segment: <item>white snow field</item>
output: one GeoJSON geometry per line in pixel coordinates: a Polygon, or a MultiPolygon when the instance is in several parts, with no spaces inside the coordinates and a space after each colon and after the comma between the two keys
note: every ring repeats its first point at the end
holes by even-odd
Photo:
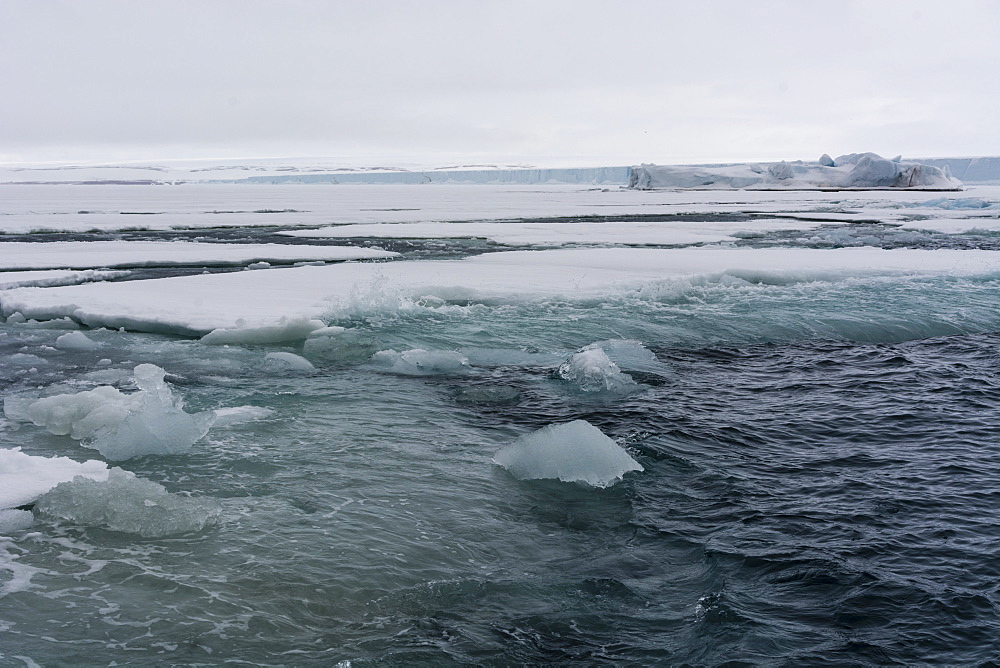
{"type": "Polygon", "coordinates": [[[104,271],[91,269],[83,270],[70,270],[56,269],[53,270],[0,271],[0,290],[25,286],[37,286],[41,287],[70,285],[88,282],[105,280],[126,275],[128,271],[104,271]]]}
{"type": "Polygon", "coordinates": [[[726,189],[870,189],[885,188],[939,190],[959,190],[963,185],[945,169],[914,162],[904,162],[898,159],[889,160],[873,153],[853,153],[833,159],[824,154],[816,163],[797,161],[759,164],[755,163],[728,165],[715,167],[643,165],[631,168],[630,187],[642,189],[667,188],[726,189]]]}
{"type": "Polygon", "coordinates": [[[822,222],[787,219],[754,220],[752,224],[745,222],[668,221],[648,222],[544,222],[412,223],[397,223],[335,226],[312,230],[292,230],[279,233],[288,236],[310,238],[372,238],[431,239],[484,238],[502,245],[560,246],[573,244],[586,245],[687,245],[736,240],[734,235],[751,231],[758,233],[789,230],[809,230],[820,226],[822,222]]]}
{"type": "MultiPolygon", "coordinates": [[[[398,185],[274,185],[192,184],[175,186],[0,185],[0,232],[9,234],[45,231],[83,233],[95,231],[194,229],[277,226],[317,227],[330,225],[421,222],[504,221],[543,218],[704,213],[775,214],[794,217],[807,212],[811,220],[820,214],[828,220],[895,220],[906,214],[942,215],[941,198],[921,190],[901,189],[866,192],[715,190],[637,190],[559,185],[540,186],[398,185]]],[[[943,199],[950,201],[978,199],[988,205],[1000,202],[1000,186],[973,186],[943,199]]],[[[951,217],[983,216],[997,213],[986,208],[950,209],[951,217]]]]}
{"type": "MultiPolygon", "coordinates": [[[[7,269],[57,269],[122,268],[185,266],[239,266],[257,262],[282,263],[317,261],[337,261],[390,258],[399,254],[378,249],[349,247],[296,245],[207,243],[180,241],[69,241],[44,243],[22,242],[0,243],[0,267],[7,269]]],[[[0,283],[6,274],[0,273],[0,283]]]]}
{"type": "MultiPolygon", "coordinates": [[[[303,320],[337,317],[358,309],[397,308],[404,302],[436,300],[440,303],[501,300],[516,301],[561,298],[576,300],[666,286],[676,286],[698,280],[792,283],[887,275],[992,275],[1000,272],[1000,251],[855,248],[828,249],[695,247],[680,249],[616,248],[499,252],[458,260],[358,263],[191,276],[49,288],[18,288],[0,292],[0,306],[5,317],[15,314],[39,320],[69,317],[87,326],[203,336],[215,329],[239,329],[243,338],[252,339],[256,328],[279,329],[303,320]]],[[[317,322],[302,328],[304,338],[323,323],[317,322]]]]}

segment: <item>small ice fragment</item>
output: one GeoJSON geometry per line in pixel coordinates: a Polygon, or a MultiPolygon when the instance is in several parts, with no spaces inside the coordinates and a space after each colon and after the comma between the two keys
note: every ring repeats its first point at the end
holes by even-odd
{"type": "Polygon", "coordinates": [[[453,351],[414,349],[408,350],[401,353],[391,349],[377,352],[371,357],[374,363],[385,368],[388,372],[404,375],[450,375],[466,373],[471,369],[468,358],[460,353],[453,351]]]}
{"type": "Polygon", "coordinates": [[[20,366],[42,365],[49,364],[48,360],[33,354],[21,353],[15,353],[8,358],[11,363],[20,366]]]}
{"type": "Polygon", "coordinates": [[[266,269],[271,268],[272,265],[268,262],[264,261],[259,261],[247,265],[245,269],[251,270],[266,269]]]}
{"type": "Polygon", "coordinates": [[[58,337],[55,342],[56,348],[63,350],[93,350],[102,346],[101,344],[90,339],[80,331],[71,331],[58,337]]]}
{"type": "Polygon", "coordinates": [[[215,419],[213,425],[213,429],[230,427],[248,422],[265,419],[273,415],[275,411],[269,408],[253,406],[239,406],[235,407],[219,408],[214,411],[215,419]]]}
{"type": "Polygon", "coordinates": [[[600,488],[608,487],[621,480],[626,472],[645,470],[627,452],[597,428],[582,419],[565,424],[551,425],[521,437],[498,451],[493,459],[494,463],[506,469],[515,477],[521,480],[540,479],[556,479],[566,482],[577,482],[600,488]]]}
{"type": "Polygon", "coordinates": [[[163,486],[118,468],[113,468],[104,482],[81,477],[60,484],[40,498],[36,504],[36,510],[41,514],[60,518],[80,525],[101,527],[115,531],[138,534],[144,537],[151,538],[198,531],[216,522],[221,512],[221,507],[216,500],[192,498],[169,493],[163,486]]]}
{"type": "Polygon", "coordinates": [[[271,372],[286,373],[292,372],[297,373],[308,373],[316,370],[315,366],[303,357],[289,352],[270,352],[265,355],[264,365],[264,369],[271,372]]]}
{"type": "Polygon", "coordinates": [[[112,364],[112,360],[107,358],[103,358],[96,363],[97,366],[108,366],[112,364]]]}
{"type": "Polygon", "coordinates": [[[6,322],[9,324],[17,324],[21,323],[26,322],[27,318],[19,311],[16,311],[8,316],[7,315],[6,322]]]}
{"type": "Polygon", "coordinates": [[[614,393],[622,393],[630,391],[639,386],[628,374],[623,373],[615,363],[610,360],[608,356],[602,348],[583,349],[575,354],[558,368],[557,375],[562,379],[575,385],[579,390],[589,393],[605,392],[614,393]]]}

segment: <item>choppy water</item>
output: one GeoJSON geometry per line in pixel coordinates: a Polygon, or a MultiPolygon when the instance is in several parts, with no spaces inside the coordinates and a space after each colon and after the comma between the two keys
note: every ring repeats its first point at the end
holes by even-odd
{"type": "MultiPolygon", "coordinates": [[[[360,331],[353,357],[291,347],[217,347],[178,338],[106,331],[87,333],[105,347],[91,352],[48,350],[62,330],[0,324],[0,352],[38,354],[49,364],[2,366],[4,394],[62,383],[79,391],[116,377],[112,371],[148,361],[164,367],[190,410],[249,405],[274,409],[270,418],[214,430],[187,455],[130,459],[124,467],[175,492],[218,499],[224,508],[218,526],[198,533],[154,540],[37,517],[31,530],[0,541],[0,663],[78,664],[219,664],[230,661],[260,665],[477,664],[717,664],[729,661],[788,665],[981,664],[1000,658],[1000,528],[997,521],[1000,498],[1000,278],[866,278],[786,285],[704,283],[608,301],[529,304],[371,304],[339,323],[360,331]],[[551,481],[520,482],[490,462],[497,448],[529,430],[582,417],[625,446],[646,469],[605,490],[551,481]],[[607,339],[638,339],[656,359],[621,363],[640,386],[626,393],[585,393],[555,376],[557,365],[582,346],[607,339]],[[472,364],[455,374],[397,375],[367,360],[372,350],[460,350],[472,364]],[[274,349],[304,353],[319,369],[312,375],[274,375],[262,361],[274,349]],[[479,403],[470,388],[506,388],[497,402],[479,403]],[[111,358],[111,372],[95,373],[100,358],[111,358]]],[[[94,457],[70,439],[8,422],[0,430],[0,447],[22,446],[30,454],[94,457]]],[[[814,232],[749,239],[748,244],[824,245],[814,232]]],[[[906,243],[973,244],[967,236],[919,235],[906,243]]],[[[871,229],[833,239],[871,237],[871,229]]]]}

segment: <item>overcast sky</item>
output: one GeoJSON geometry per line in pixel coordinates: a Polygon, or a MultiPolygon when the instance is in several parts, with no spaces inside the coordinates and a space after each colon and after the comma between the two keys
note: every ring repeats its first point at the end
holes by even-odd
{"type": "Polygon", "coordinates": [[[523,2],[456,0],[307,2],[236,0],[102,1],[0,0],[0,162],[145,160],[177,158],[330,157],[366,164],[390,161],[437,165],[483,162],[526,163],[545,166],[800,159],[858,151],[915,157],[1000,155],[1000,1],[815,2],[587,1],[534,0],[523,2]]]}

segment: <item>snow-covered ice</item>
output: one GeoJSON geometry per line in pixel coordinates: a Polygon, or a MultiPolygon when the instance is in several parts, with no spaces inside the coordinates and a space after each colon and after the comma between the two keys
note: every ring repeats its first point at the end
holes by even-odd
{"type": "Polygon", "coordinates": [[[67,457],[48,457],[28,455],[22,452],[20,447],[13,448],[0,448],[0,509],[10,509],[32,503],[40,496],[62,482],[70,481],[79,476],[97,480],[106,480],[108,476],[108,465],[97,460],[76,461],[67,457]]]}
{"type": "Polygon", "coordinates": [[[542,479],[555,479],[567,482],[577,482],[600,488],[608,487],[621,480],[627,472],[645,470],[626,451],[597,428],[582,419],[564,424],[550,425],[520,438],[499,450],[494,457],[494,463],[506,469],[515,477],[521,480],[542,479]]]}
{"type": "Polygon", "coordinates": [[[864,276],[913,275],[990,275],[1000,272],[1000,252],[977,250],[935,250],[860,248],[822,249],[768,248],[695,248],[679,249],[621,248],[499,252],[459,260],[345,264],[303,267],[265,272],[242,272],[48,288],[21,288],[0,292],[0,302],[5,316],[18,312],[31,319],[70,318],[89,326],[196,335],[223,328],[228,334],[213,334],[209,341],[231,343],[270,342],[278,339],[257,336],[258,327],[285,331],[289,323],[314,321],[309,332],[323,326],[318,318],[335,318],[345,314],[409,303],[428,295],[448,303],[486,300],[522,301],[560,297],[578,300],[700,280],[718,280],[724,276],[748,282],[794,283],[864,276]]]}
{"type": "MultiPolygon", "coordinates": [[[[110,270],[57,270],[0,271],[0,290],[18,287],[26,287],[33,286],[40,287],[63,286],[95,281],[102,281],[127,275],[128,271],[110,270]]],[[[1,249],[4,244],[0,244],[1,249]]]]}
{"type": "Polygon", "coordinates": [[[289,236],[311,238],[400,238],[413,239],[484,238],[502,245],[562,246],[571,244],[600,245],[626,244],[631,245],[690,245],[734,240],[738,234],[752,231],[759,234],[787,230],[808,230],[819,226],[821,222],[786,219],[769,219],[735,222],[688,221],[624,222],[541,222],[405,223],[334,226],[312,230],[293,230],[280,233],[289,236]]]}
{"type": "Polygon", "coordinates": [[[182,241],[69,241],[65,242],[0,242],[0,267],[7,269],[71,269],[124,268],[183,266],[218,266],[247,265],[255,262],[286,263],[317,260],[332,261],[391,258],[399,254],[379,249],[338,246],[214,243],[205,243],[182,241]]]}

